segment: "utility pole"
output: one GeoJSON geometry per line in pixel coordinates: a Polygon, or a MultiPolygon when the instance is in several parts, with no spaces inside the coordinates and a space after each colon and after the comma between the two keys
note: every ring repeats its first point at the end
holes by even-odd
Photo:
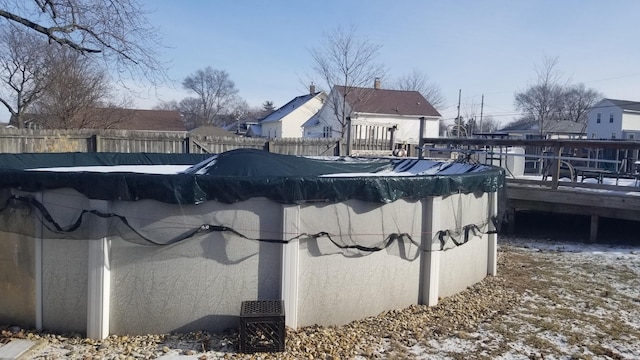
{"type": "Polygon", "coordinates": [[[457,126],[456,137],[460,138],[460,130],[461,126],[460,115],[460,111],[461,93],[461,89],[459,89],[459,96],[457,110],[457,118],[456,116],[457,126]]]}
{"type": "Polygon", "coordinates": [[[480,133],[484,132],[483,131],[482,125],[483,117],[483,112],[484,98],[484,94],[482,94],[481,103],[481,108],[480,121],[479,125],[480,129],[480,133]]]}

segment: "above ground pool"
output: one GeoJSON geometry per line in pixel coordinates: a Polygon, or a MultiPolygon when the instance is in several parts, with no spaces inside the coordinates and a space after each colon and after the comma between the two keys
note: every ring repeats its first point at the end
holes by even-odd
{"type": "Polygon", "coordinates": [[[91,153],[46,154],[0,154],[0,293],[0,322],[48,330],[83,333],[99,339],[110,334],[135,334],[200,330],[216,331],[237,326],[242,300],[284,300],[287,326],[337,325],[414,304],[436,304],[439,297],[450,296],[496,272],[496,220],[498,196],[504,187],[504,170],[486,165],[413,159],[289,156],[244,148],[215,155],[91,153]]]}

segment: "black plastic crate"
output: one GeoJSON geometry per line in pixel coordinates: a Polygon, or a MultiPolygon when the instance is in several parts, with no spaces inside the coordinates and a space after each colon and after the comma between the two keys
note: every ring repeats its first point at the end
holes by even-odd
{"type": "Polygon", "coordinates": [[[243,301],[241,306],[240,321],[240,330],[239,351],[243,353],[268,352],[282,352],[285,348],[285,321],[284,302],[281,300],[263,300],[261,301],[243,301]]]}

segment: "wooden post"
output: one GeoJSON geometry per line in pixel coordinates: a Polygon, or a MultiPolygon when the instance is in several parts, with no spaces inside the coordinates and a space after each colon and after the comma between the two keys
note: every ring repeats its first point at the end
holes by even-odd
{"type": "Polygon", "coordinates": [[[347,133],[346,136],[347,147],[346,150],[346,156],[351,156],[352,142],[352,130],[351,117],[347,117],[346,120],[347,133]]]}
{"type": "Polygon", "coordinates": [[[92,150],[95,152],[102,152],[103,150],[103,142],[102,137],[98,134],[97,134],[93,136],[94,149],[92,150]]]}
{"type": "Polygon", "coordinates": [[[594,213],[591,215],[590,232],[589,241],[593,243],[597,241],[598,225],[598,220],[599,222],[598,215],[594,213]]]}
{"type": "Polygon", "coordinates": [[[423,150],[424,144],[424,137],[425,121],[425,117],[420,117],[419,120],[420,120],[419,127],[419,133],[418,153],[418,158],[423,160],[424,156],[423,150]]]}
{"type": "Polygon", "coordinates": [[[507,212],[507,233],[512,234],[515,232],[515,210],[514,208],[510,208],[507,212]]]}
{"type": "Polygon", "coordinates": [[[556,157],[555,161],[553,174],[552,179],[552,189],[556,190],[558,187],[559,179],[560,175],[561,161],[561,156],[563,148],[558,146],[554,147],[554,156],[556,157]]]}
{"type": "Polygon", "coordinates": [[[187,154],[191,153],[191,140],[189,136],[186,136],[184,140],[184,148],[183,152],[187,154]]]}
{"type": "Polygon", "coordinates": [[[389,142],[390,146],[390,150],[392,151],[392,155],[395,150],[395,131],[397,130],[397,126],[395,125],[388,128],[388,132],[390,133],[390,138],[389,142]]]}

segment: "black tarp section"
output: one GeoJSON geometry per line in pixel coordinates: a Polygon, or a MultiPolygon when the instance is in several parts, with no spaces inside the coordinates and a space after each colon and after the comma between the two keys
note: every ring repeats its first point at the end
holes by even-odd
{"type": "Polygon", "coordinates": [[[216,201],[231,203],[255,197],[264,197],[280,203],[298,203],[312,201],[338,202],[353,199],[374,202],[390,202],[403,198],[416,200],[431,196],[444,196],[460,192],[465,193],[495,192],[504,186],[504,172],[501,168],[475,164],[445,163],[421,160],[434,170],[427,175],[399,176],[383,173],[392,169],[405,170],[420,164],[418,160],[330,158],[323,159],[274,154],[260,150],[242,149],[215,155],[205,162],[206,155],[182,154],[124,154],[102,153],[26,154],[0,154],[0,189],[13,188],[29,192],[35,192],[59,188],[72,188],[92,199],[134,201],[142,199],[151,199],[172,204],[196,204],[205,201],[216,201]],[[180,165],[197,164],[184,173],[167,175],[117,172],[108,173],[27,171],[34,168],[72,166],[137,165],[180,165]],[[385,175],[365,176],[357,173],[382,173],[385,175]],[[344,174],[341,176],[322,176],[328,174],[344,174]]]}

